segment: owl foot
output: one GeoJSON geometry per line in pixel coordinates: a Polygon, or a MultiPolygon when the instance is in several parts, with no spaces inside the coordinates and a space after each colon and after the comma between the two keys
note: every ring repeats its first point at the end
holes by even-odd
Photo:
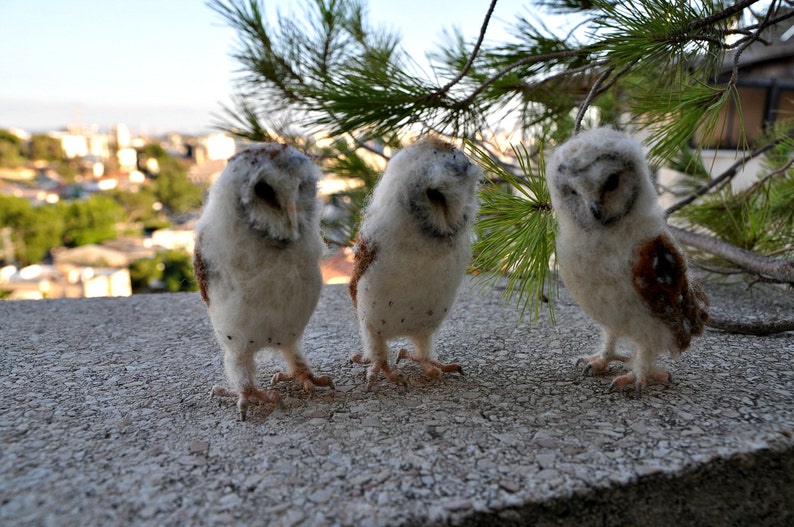
{"type": "Polygon", "coordinates": [[[264,391],[255,387],[247,388],[239,392],[231,390],[215,385],[211,391],[211,396],[224,397],[238,397],[237,404],[239,411],[241,421],[246,421],[247,410],[251,400],[256,400],[267,403],[280,403],[280,398],[277,392],[273,391],[264,391]]]}
{"type": "Polygon", "coordinates": [[[622,391],[633,384],[638,398],[641,397],[643,392],[647,385],[647,380],[663,383],[670,383],[672,380],[672,376],[664,370],[661,370],[647,375],[641,375],[637,376],[634,372],[630,372],[624,375],[618,376],[610,383],[608,392],[622,391]]]}
{"type": "Polygon", "coordinates": [[[583,363],[582,376],[597,375],[605,372],[610,362],[615,361],[626,362],[630,358],[619,355],[612,355],[605,357],[600,353],[589,356],[581,357],[577,360],[576,365],[580,367],[583,363]]]}
{"type": "Polygon", "coordinates": [[[279,382],[289,381],[293,380],[302,385],[306,392],[313,393],[316,386],[327,387],[335,389],[333,382],[328,376],[317,376],[308,370],[300,370],[294,373],[290,374],[279,372],[274,375],[271,380],[271,385],[275,385],[279,382]]]}
{"type": "Polygon", "coordinates": [[[456,372],[462,375],[464,375],[462,367],[458,364],[454,363],[443,363],[430,359],[422,359],[411,353],[407,350],[403,348],[398,353],[397,358],[397,362],[404,358],[406,358],[418,363],[422,366],[426,375],[434,379],[440,379],[443,373],[449,373],[456,372]]]}
{"type": "Polygon", "coordinates": [[[378,379],[381,372],[388,381],[401,384],[406,387],[408,383],[402,371],[396,368],[392,369],[386,360],[377,360],[373,361],[369,358],[365,358],[362,354],[354,354],[350,356],[350,361],[359,364],[372,364],[366,373],[367,384],[366,389],[368,392],[378,379]]]}

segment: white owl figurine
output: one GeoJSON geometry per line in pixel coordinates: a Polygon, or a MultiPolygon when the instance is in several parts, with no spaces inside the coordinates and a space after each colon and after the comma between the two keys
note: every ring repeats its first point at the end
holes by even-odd
{"type": "Polygon", "coordinates": [[[406,379],[402,372],[389,364],[388,340],[408,336],[415,346],[415,353],[400,349],[397,359],[408,358],[421,364],[425,373],[432,378],[440,378],[443,372],[463,372],[458,364],[445,364],[436,360],[434,345],[435,333],[451,309],[471,258],[471,227],[478,209],[477,189],[482,172],[460,150],[438,138],[424,138],[396,153],[373,191],[363,216],[356,247],[354,272],[350,284],[350,293],[357,312],[364,352],[350,356],[354,362],[371,364],[367,374],[367,387],[371,387],[382,372],[389,381],[405,383],[406,379]]]}
{"type": "Polygon", "coordinates": [[[562,280],[574,298],[589,316],[603,328],[603,347],[600,353],[579,360],[585,362],[585,373],[602,373],[613,360],[629,362],[629,372],[614,379],[609,389],[617,391],[632,385],[639,396],[649,380],[667,382],[670,374],[655,364],[656,356],[667,351],[675,357],[689,346],[692,338],[702,333],[708,314],[708,297],[689,275],[685,258],[669,231],[653,185],[641,145],[623,133],[609,128],[601,128],[579,134],[557,148],[547,166],[547,179],[553,206],[559,222],[556,258],[562,280]],[[634,357],[625,357],[616,353],[616,341],[623,336],[631,339],[636,347],[634,357]]]}
{"type": "Polygon", "coordinates": [[[295,380],[311,391],[317,386],[334,386],[328,377],[314,375],[301,350],[301,337],[318,301],[322,285],[319,261],[325,246],[320,234],[316,190],[319,171],[307,157],[292,147],[284,144],[266,143],[253,146],[233,156],[217,181],[213,184],[195,232],[194,268],[197,281],[218,341],[224,352],[224,369],[230,388],[213,387],[213,396],[236,397],[241,419],[245,419],[249,401],[277,402],[280,396],[274,391],[262,391],[256,380],[255,354],[262,349],[281,350],[290,373],[275,373],[271,382],[295,380]]]}

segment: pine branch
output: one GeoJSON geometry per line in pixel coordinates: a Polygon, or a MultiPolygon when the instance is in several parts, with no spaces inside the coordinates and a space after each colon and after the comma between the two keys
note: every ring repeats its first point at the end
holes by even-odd
{"type": "Polygon", "coordinates": [[[778,283],[784,283],[794,285],[794,262],[788,260],[763,256],[722,241],[672,226],[669,226],[671,231],[679,242],[732,262],[749,272],[778,283]]]}
{"type": "Polygon", "coordinates": [[[481,83],[479,87],[472,91],[472,93],[460,102],[457,106],[464,107],[468,106],[490,86],[517,68],[530,64],[542,62],[550,62],[554,60],[560,60],[575,57],[581,55],[581,52],[577,50],[565,50],[558,52],[528,56],[518,60],[508,65],[481,83]]]}

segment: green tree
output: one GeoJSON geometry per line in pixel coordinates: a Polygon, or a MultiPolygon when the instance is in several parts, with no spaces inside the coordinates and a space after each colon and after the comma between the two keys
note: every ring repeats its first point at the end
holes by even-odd
{"type": "Polygon", "coordinates": [[[64,219],[65,226],[63,239],[66,246],[77,246],[95,243],[117,238],[116,225],[123,217],[123,209],[116,201],[106,195],[96,194],[85,200],[78,200],[67,204],[64,219]]]}
{"type": "Polygon", "coordinates": [[[64,155],[60,141],[53,137],[42,134],[36,134],[31,137],[29,148],[29,158],[34,161],[43,161],[54,162],[62,160],[64,155]]]}
{"type": "Polygon", "coordinates": [[[24,264],[30,263],[27,257],[25,246],[25,229],[32,224],[33,213],[31,204],[27,199],[0,195],[0,226],[10,228],[11,230],[11,242],[14,247],[14,255],[17,260],[24,264]]]}
{"type": "Polygon", "coordinates": [[[132,289],[134,293],[147,292],[151,290],[151,284],[160,279],[162,274],[162,270],[157,268],[160,263],[156,258],[147,258],[134,261],[130,263],[129,268],[132,289]]]}
{"type": "Polygon", "coordinates": [[[15,248],[15,256],[19,264],[23,266],[40,262],[47,256],[50,249],[61,245],[64,231],[64,207],[60,205],[45,205],[33,207],[27,199],[7,196],[0,196],[0,225],[11,228],[12,236],[12,242],[15,248]]]}
{"type": "Polygon", "coordinates": [[[130,264],[130,274],[133,291],[137,293],[146,292],[167,292],[194,291],[198,289],[193,273],[192,256],[183,252],[170,250],[158,252],[154,258],[138,260],[130,264]]]}
{"type": "Polygon", "coordinates": [[[124,212],[125,221],[131,224],[140,223],[145,230],[164,228],[170,225],[170,223],[161,212],[157,210],[156,204],[158,199],[150,187],[144,187],[136,192],[117,190],[112,192],[108,195],[113,199],[123,208],[124,212]]]}
{"type": "Polygon", "coordinates": [[[175,213],[182,213],[201,206],[204,189],[190,182],[187,176],[187,167],[185,163],[169,154],[160,144],[150,143],[142,147],[141,154],[144,159],[153,159],[157,161],[155,170],[148,174],[153,180],[152,188],[157,199],[168,211],[175,213]]]}
{"type": "Polygon", "coordinates": [[[170,292],[187,291],[197,291],[198,289],[193,272],[192,256],[184,252],[176,251],[166,251],[161,254],[163,264],[162,273],[162,280],[165,285],[166,290],[170,292]]]}
{"type": "Polygon", "coordinates": [[[24,145],[22,140],[14,134],[6,130],[0,130],[0,167],[16,168],[22,165],[25,160],[23,154],[24,145]]]}
{"type": "Polygon", "coordinates": [[[187,176],[185,168],[180,165],[162,164],[160,172],[152,184],[155,195],[167,210],[174,213],[183,213],[201,206],[204,190],[200,187],[191,183],[187,176]]]}
{"type": "MultiPolygon", "coordinates": [[[[744,161],[765,155],[765,170],[756,188],[734,194],[726,186],[737,170],[713,175],[697,154],[682,165],[680,157],[694,137],[712,141],[724,128],[726,110],[742,116],[738,91],[740,57],[749,47],[764,41],[771,30],[789,23],[794,14],[789,2],[751,0],[706,2],[657,0],[550,0],[530,2],[533,12],[560,15],[574,19],[577,25],[557,31],[541,23],[542,18],[516,15],[509,40],[488,44],[485,37],[497,0],[485,7],[481,33],[471,42],[455,31],[448,32],[446,44],[430,56],[432,72],[422,72],[391,32],[371,26],[362,0],[314,0],[303,3],[303,16],[279,17],[275,26],[267,20],[260,0],[213,0],[210,5],[237,33],[239,45],[233,55],[243,71],[233,106],[225,108],[224,129],[252,140],[289,140],[330,165],[354,152],[388,159],[388,150],[418,133],[436,132],[467,144],[470,152],[487,170],[491,182],[484,190],[475,264],[483,274],[513,272],[506,294],[536,305],[547,276],[554,243],[553,215],[544,187],[542,153],[581,129],[610,124],[646,134],[653,167],[675,163],[693,177],[690,193],[667,210],[685,229],[674,229],[678,238],[704,255],[748,274],[751,278],[794,285],[792,198],[794,194],[791,125],[774,127],[752,145],[740,125],[739,145],[747,148],[744,161]],[[514,164],[499,158],[491,123],[511,119],[525,140],[515,147],[514,164]],[[322,149],[304,138],[321,131],[331,138],[334,146],[322,149]],[[727,212],[735,228],[714,229],[727,212]],[[507,255],[520,255],[519,266],[505,264],[507,255]],[[726,77],[719,77],[723,63],[732,64],[726,77]],[[514,194],[525,194],[529,200],[510,199],[514,194]],[[757,251],[748,259],[741,248],[757,251]]],[[[364,179],[372,167],[361,167],[364,179]]]]}
{"type": "Polygon", "coordinates": [[[64,206],[59,204],[45,205],[33,208],[31,222],[25,230],[26,263],[39,263],[47,257],[51,249],[62,245],[65,229],[64,206]]]}

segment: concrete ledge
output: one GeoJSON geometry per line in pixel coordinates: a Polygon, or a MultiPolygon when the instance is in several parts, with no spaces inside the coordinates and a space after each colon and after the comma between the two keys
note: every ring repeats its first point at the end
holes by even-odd
{"type": "MultiPolygon", "coordinates": [[[[565,295],[556,306],[557,326],[545,315],[531,327],[493,293],[464,291],[439,336],[439,356],[462,363],[466,377],[451,375],[436,383],[424,379],[415,363],[403,366],[412,383],[407,390],[382,382],[366,393],[363,367],[349,363],[347,356],[360,348],[356,325],[344,286],[327,286],[303,342],[315,370],[332,376],[338,388],[308,398],[296,385],[278,385],[285,407],[252,406],[247,423],[238,422],[232,401],[211,400],[208,389],[222,380],[221,357],[198,294],[177,294],[111,299],[0,302],[0,525],[378,525],[477,524],[780,525],[794,523],[794,334],[762,338],[708,332],[678,361],[665,361],[676,378],[671,386],[652,386],[642,398],[606,392],[609,377],[581,378],[573,361],[599,345],[597,329],[565,295]]],[[[710,288],[716,308],[752,310],[758,305],[791,312],[794,301],[769,289],[746,295],[730,287],[710,288]]],[[[262,357],[259,377],[265,383],[282,364],[279,357],[262,357]]]]}

